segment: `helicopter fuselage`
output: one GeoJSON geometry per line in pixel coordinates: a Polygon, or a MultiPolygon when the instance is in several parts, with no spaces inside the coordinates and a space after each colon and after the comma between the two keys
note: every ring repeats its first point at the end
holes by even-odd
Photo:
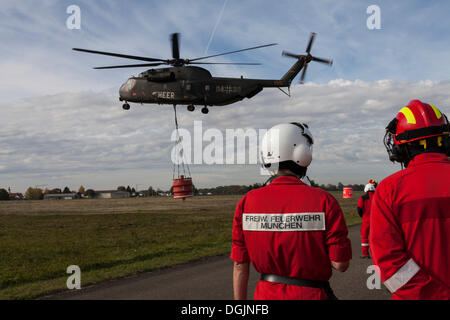
{"type": "Polygon", "coordinates": [[[260,92],[266,87],[275,87],[287,94],[281,87],[290,87],[291,83],[298,73],[303,69],[299,83],[303,83],[308,65],[312,61],[324,63],[331,65],[333,61],[312,56],[310,52],[316,34],[312,32],[306,51],[306,55],[295,54],[283,51],[282,55],[297,59],[293,66],[278,80],[254,79],[215,77],[206,69],[191,65],[196,64],[225,64],[256,65],[256,63],[198,62],[201,60],[276,45],[276,43],[267,44],[223,53],[189,59],[180,58],[179,41],[179,34],[174,32],[171,36],[172,50],[172,59],[166,59],[138,56],[79,48],[73,48],[73,50],[87,53],[96,54],[141,61],[146,63],[96,67],[93,69],[112,69],[123,68],[152,67],[162,65],[170,65],[171,67],[165,68],[149,69],[138,76],[129,78],[119,89],[120,101],[125,101],[122,107],[125,111],[130,109],[128,102],[153,104],[186,105],[189,111],[194,111],[196,105],[203,105],[202,113],[208,113],[208,106],[221,106],[231,104],[246,98],[251,98],[260,92]]]}
{"type": "Polygon", "coordinates": [[[290,82],[279,80],[254,79],[236,78],[212,77],[211,73],[206,69],[194,66],[184,66],[182,67],[175,67],[154,69],[150,69],[142,73],[137,77],[131,77],[122,85],[119,91],[121,101],[140,103],[182,105],[221,106],[231,104],[237,101],[252,97],[264,89],[264,87],[288,87],[290,82]]]}

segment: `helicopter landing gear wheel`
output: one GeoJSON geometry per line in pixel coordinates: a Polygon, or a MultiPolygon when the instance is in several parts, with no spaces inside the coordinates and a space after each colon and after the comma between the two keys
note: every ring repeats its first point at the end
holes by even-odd
{"type": "Polygon", "coordinates": [[[208,114],[209,110],[207,107],[203,107],[201,110],[202,113],[204,114],[208,114]]]}
{"type": "Polygon", "coordinates": [[[128,103],[124,103],[126,104],[123,104],[122,108],[125,110],[129,110],[130,109],[130,105],[128,103]]]}
{"type": "Polygon", "coordinates": [[[195,110],[195,106],[193,105],[188,105],[187,110],[191,112],[193,112],[195,110]]]}

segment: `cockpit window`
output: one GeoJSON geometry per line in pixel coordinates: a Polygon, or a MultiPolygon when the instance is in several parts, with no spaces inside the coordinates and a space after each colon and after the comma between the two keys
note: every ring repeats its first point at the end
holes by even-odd
{"type": "Polygon", "coordinates": [[[125,85],[125,89],[129,91],[132,90],[132,89],[135,85],[136,84],[136,80],[134,79],[128,79],[125,85]]]}

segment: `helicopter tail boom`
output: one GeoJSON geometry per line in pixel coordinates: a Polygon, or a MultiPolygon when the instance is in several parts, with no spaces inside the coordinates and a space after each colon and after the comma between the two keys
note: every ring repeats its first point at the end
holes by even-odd
{"type": "Polygon", "coordinates": [[[284,74],[280,80],[285,86],[290,86],[290,85],[292,81],[298,74],[304,66],[305,62],[305,60],[302,56],[302,58],[298,59],[294,65],[284,74]]]}

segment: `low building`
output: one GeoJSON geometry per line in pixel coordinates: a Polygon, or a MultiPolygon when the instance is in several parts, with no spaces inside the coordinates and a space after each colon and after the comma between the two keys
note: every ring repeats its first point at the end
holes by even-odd
{"type": "Polygon", "coordinates": [[[111,199],[124,198],[128,198],[130,197],[130,193],[126,191],[110,190],[104,190],[102,191],[96,191],[96,197],[99,198],[111,199]]]}
{"type": "Polygon", "coordinates": [[[12,200],[23,200],[24,198],[23,194],[21,193],[9,193],[9,199],[12,200]]]}
{"type": "Polygon", "coordinates": [[[77,199],[79,198],[78,194],[74,193],[61,193],[59,194],[45,194],[44,196],[44,200],[68,200],[77,199]]]}

